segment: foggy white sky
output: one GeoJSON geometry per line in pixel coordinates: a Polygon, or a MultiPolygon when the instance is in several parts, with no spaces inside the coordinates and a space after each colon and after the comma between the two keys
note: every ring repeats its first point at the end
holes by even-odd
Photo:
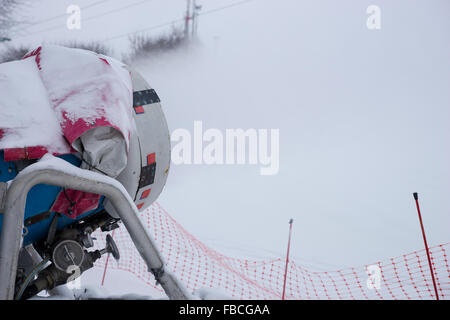
{"type": "MultiPolygon", "coordinates": [[[[412,192],[420,192],[424,221],[430,244],[438,244],[450,241],[450,205],[448,194],[450,187],[450,41],[450,2],[446,0],[351,1],[311,0],[255,0],[246,4],[201,17],[199,23],[199,42],[188,50],[184,50],[136,63],[136,67],[159,93],[171,130],[182,128],[192,129],[194,120],[202,120],[206,128],[280,128],[280,173],[275,176],[260,176],[257,166],[173,166],[166,188],[159,202],[188,230],[207,243],[240,249],[257,248],[283,254],[285,249],[289,217],[295,218],[292,254],[301,261],[316,261],[336,265],[363,264],[423,248],[412,192]],[[381,30],[371,31],[366,28],[366,9],[371,3],[381,7],[381,30]]],[[[185,2],[181,0],[151,1],[119,12],[83,22],[81,31],[66,31],[64,18],[29,28],[15,43],[37,43],[71,38],[84,39],[104,39],[183,17],[185,2]],[[47,32],[30,34],[53,27],[47,32]]],[[[63,13],[68,4],[76,3],[83,7],[90,1],[37,1],[23,14],[37,21],[63,13]]],[[[82,11],[82,18],[89,18],[139,1],[110,0],[99,6],[82,11]]],[[[235,2],[227,0],[199,0],[204,11],[235,2]]],[[[119,53],[125,50],[127,42],[126,37],[107,42],[119,53]]],[[[160,28],[151,34],[168,31],[160,28]]]]}

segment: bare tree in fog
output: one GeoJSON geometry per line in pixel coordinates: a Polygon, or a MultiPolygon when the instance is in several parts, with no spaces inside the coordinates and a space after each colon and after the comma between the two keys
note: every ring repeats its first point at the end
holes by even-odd
{"type": "Polygon", "coordinates": [[[17,22],[16,18],[14,16],[14,12],[19,6],[26,1],[20,0],[0,0],[0,36],[0,40],[7,40],[9,31],[17,22]]]}

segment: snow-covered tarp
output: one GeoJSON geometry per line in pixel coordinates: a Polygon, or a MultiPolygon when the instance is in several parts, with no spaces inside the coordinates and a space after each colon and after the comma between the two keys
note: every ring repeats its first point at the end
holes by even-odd
{"type": "Polygon", "coordinates": [[[25,60],[17,61],[1,64],[0,65],[0,149],[9,149],[29,147],[44,147],[50,152],[55,154],[60,153],[66,153],[70,152],[70,148],[66,141],[64,140],[61,129],[55,114],[52,109],[50,103],[46,90],[40,78],[39,71],[35,62],[29,58],[25,60]]]}
{"type": "MultiPolygon", "coordinates": [[[[84,167],[116,178],[126,166],[130,135],[133,123],[132,113],[132,87],[130,74],[123,65],[111,58],[81,49],[74,49],[51,45],[43,45],[27,54],[22,60],[0,64],[0,150],[4,150],[4,161],[10,161],[28,159],[40,159],[45,153],[62,154],[78,152],[84,167]]],[[[53,210],[75,216],[95,208],[100,197],[67,189],[66,194],[59,196],[54,205],[53,210]],[[78,202],[78,208],[72,208],[72,202],[78,202]],[[73,200],[68,202],[67,195],[73,200]]]]}

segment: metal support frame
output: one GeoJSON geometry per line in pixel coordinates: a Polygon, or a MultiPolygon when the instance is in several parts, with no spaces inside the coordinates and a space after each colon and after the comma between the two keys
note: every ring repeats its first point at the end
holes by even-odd
{"type": "Polygon", "coordinates": [[[153,272],[157,281],[162,287],[170,299],[181,300],[188,299],[192,297],[173,274],[164,270],[164,262],[153,240],[139,218],[137,208],[123,186],[116,180],[109,177],[78,168],[73,166],[68,170],[62,170],[68,164],[63,160],[49,156],[52,162],[41,161],[26,168],[11,182],[8,188],[4,205],[3,223],[0,238],[0,300],[13,299],[19,251],[21,247],[25,206],[28,193],[32,187],[38,184],[46,184],[104,195],[109,200],[120,217],[137,249],[147,265],[149,272],[153,272]]]}

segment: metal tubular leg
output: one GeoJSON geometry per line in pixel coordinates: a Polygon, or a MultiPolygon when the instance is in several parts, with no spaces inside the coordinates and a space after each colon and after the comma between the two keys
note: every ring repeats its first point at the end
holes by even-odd
{"type": "Polygon", "coordinates": [[[103,195],[112,203],[129,233],[137,249],[150,270],[157,273],[159,282],[170,299],[190,299],[190,295],[179,281],[170,272],[164,272],[164,262],[151,237],[139,218],[137,209],[124,187],[115,179],[72,166],[63,160],[47,155],[44,159],[24,169],[10,184],[6,196],[4,207],[3,224],[0,236],[0,300],[13,299],[15,281],[19,250],[21,246],[24,215],[27,195],[30,189],[37,184],[48,184],[103,195]]]}

